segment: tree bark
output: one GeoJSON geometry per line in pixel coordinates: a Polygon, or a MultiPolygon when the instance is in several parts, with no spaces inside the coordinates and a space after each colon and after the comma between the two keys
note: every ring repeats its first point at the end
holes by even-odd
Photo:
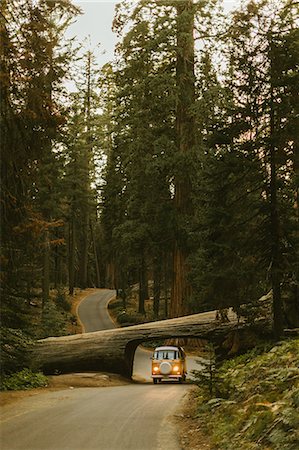
{"type": "Polygon", "coordinates": [[[49,298],[50,286],[50,242],[49,231],[47,228],[45,232],[44,243],[43,265],[43,276],[42,285],[42,289],[43,309],[49,298]]]}
{"type": "Polygon", "coordinates": [[[154,275],[153,296],[153,307],[154,317],[157,319],[159,316],[160,299],[161,291],[161,272],[162,270],[161,257],[159,254],[154,260],[154,275]]]}
{"type": "Polygon", "coordinates": [[[165,318],[168,318],[168,301],[169,281],[169,263],[168,259],[169,259],[167,254],[165,254],[164,257],[164,294],[165,298],[164,303],[164,314],[165,318]]]}
{"type": "MultiPolygon", "coordinates": [[[[194,21],[193,0],[176,1],[177,21],[177,53],[176,72],[177,94],[176,126],[177,144],[178,153],[183,155],[183,162],[187,153],[191,151],[194,146],[195,139],[194,128],[194,116],[192,112],[192,106],[194,105],[195,97],[194,56],[194,39],[193,35],[194,27],[194,21]]],[[[178,317],[184,314],[188,311],[188,303],[191,293],[191,288],[187,280],[188,268],[186,261],[188,256],[188,247],[186,235],[186,231],[178,224],[174,246],[173,255],[173,280],[170,311],[171,317],[178,317]]],[[[177,223],[179,223],[183,217],[187,217],[192,211],[190,194],[191,190],[191,186],[189,173],[189,169],[185,163],[175,178],[175,204],[177,215],[177,223]]]]}
{"type": "Polygon", "coordinates": [[[88,237],[89,219],[88,207],[89,206],[85,205],[83,213],[83,219],[81,224],[81,231],[82,231],[80,248],[81,248],[79,264],[80,268],[79,269],[79,286],[83,289],[87,288],[88,270],[88,249],[89,241],[88,237]]]}
{"type": "Polygon", "coordinates": [[[91,53],[88,51],[87,62],[87,67],[86,80],[87,84],[85,100],[85,116],[86,146],[83,154],[82,163],[85,178],[84,183],[85,205],[82,205],[82,217],[81,252],[80,261],[79,280],[79,284],[84,290],[88,285],[88,260],[89,238],[89,228],[90,220],[89,205],[90,183],[90,160],[92,148],[91,129],[90,125],[91,121],[91,53]]]}
{"type": "Polygon", "coordinates": [[[74,287],[75,265],[75,242],[74,227],[74,223],[73,218],[71,218],[68,225],[69,229],[68,248],[68,263],[69,285],[69,295],[73,295],[74,291],[74,287]]]}
{"type": "Polygon", "coordinates": [[[138,309],[138,313],[143,314],[145,314],[145,304],[147,289],[147,288],[146,265],[144,256],[142,251],[142,253],[139,271],[139,296],[138,309]]]}
{"type": "Polygon", "coordinates": [[[98,258],[96,244],[96,242],[93,227],[92,222],[90,222],[90,227],[92,240],[93,244],[94,256],[95,263],[96,279],[96,287],[99,288],[100,286],[100,274],[98,258]]]}
{"type": "Polygon", "coordinates": [[[278,338],[283,334],[283,314],[281,294],[281,287],[280,289],[282,271],[281,270],[281,258],[282,258],[280,246],[280,231],[277,192],[277,178],[276,159],[275,136],[275,127],[274,94],[272,75],[273,68],[271,63],[270,97],[270,207],[271,229],[271,240],[272,244],[271,249],[271,278],[273,297],[273,327],[275,336],[278,338]]]}
{"type": "Polygon", "coordinates": [[[116,282],[116,270],[114,262],[110,261],[109,261],[106,266],[105,287],[112,289],[117,289],[116,282]]]}
{"type": "MultiPolygon", "coordinates": [[[[173,319],[160,321],[123,328],[63,337],[49,338],[38,341],[36,345],[31,352],[32,365],[34,369],[41,369],[46,373],[66,373],[92,370],[112,372],[131,377],[133,368],[134,353],[140,343],[150,340],[157,340],[175,338],[198,338],[207,340],[219,346],[230,332],[251,329],[250,325],[238,324],[236,316],[230,315],[231,322],[223,324],[215,321],[215,313],[205,313],[173,319]]],[[[267,329],[264,323],[257,333],[262,335],[267,334],[267,329]]]]}

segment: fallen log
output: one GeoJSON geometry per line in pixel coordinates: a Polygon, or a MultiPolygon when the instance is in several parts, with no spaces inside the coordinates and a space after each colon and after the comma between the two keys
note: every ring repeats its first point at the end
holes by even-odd
{"type": "Polygon", "coordinates": [[[34,368],[43,370],[45,374],[66,373],[92,370],[116,373],[131,378],[135,351],[139,344],[147,341],[174,338],[198,338],[210,341],[217,345],[225,339],[229,332],[248,328],[248,325],[238,322],[236,316],[230,313],[230,322],[223,323],[215,321],[214,316],[208,313],[194,315],[154,322],[122,328],[61,337],[52,337],[38,341],[32,350],[32,359],[34,368]]]}

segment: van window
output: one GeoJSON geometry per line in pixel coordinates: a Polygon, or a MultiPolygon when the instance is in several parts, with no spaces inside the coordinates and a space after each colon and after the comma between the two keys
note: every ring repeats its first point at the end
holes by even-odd
{"type": "Polygon", "coordinates": [[[154,359],[160,360],[167,359],[178,359],[178,352],[174,350],[158,350],[160,351],[155,351],[154,355],[154,359]]]}

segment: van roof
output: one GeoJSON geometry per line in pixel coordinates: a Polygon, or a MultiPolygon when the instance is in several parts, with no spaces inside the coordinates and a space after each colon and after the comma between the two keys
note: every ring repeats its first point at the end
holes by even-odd
{"type": "Polygon", "coordinates": [[[180,347],[174,346],[159,346],[161,347],[157,347],[156,346],[155,351],[164,350],[176,350],[180,349],[180,347]]]}

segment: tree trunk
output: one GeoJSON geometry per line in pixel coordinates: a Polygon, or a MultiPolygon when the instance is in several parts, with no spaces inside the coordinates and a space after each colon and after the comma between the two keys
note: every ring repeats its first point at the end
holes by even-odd
{"type": "Polygon", "coordinates": [[[80,245],[79,268],[79,278],[78,283],[81,288],[84,289],[87,287],[88,269],[88,259],[89,237],[89,216],[88,205],[86,204],[83,208],[82,215],[83,213],[82,221],[80,224],[81,237],[80,238],[80,245]]]}
{"type": "Polygon", "coordinates": [[[138,311],[139,313],[144,315],[145,313],[145,304],[147,289],[147,285],[146,268],[144,256],[142,253],[139,271],[139,294],[138,311]]]}
{"type": "Polygon", "coordinates": [[[74,284],[75,278],[74,280],[75,270],[75,243],[74,226],[74,222],[72,217],[69,222],[69,227],[68,252],[68,263],[69,285],[69,294],[72,295],[74,294],[74,284]]]}
{"type": "Polygon", "coordinates": [[[117,287],[116,285],[115,264],[111,261],[107,263],[106,270],[105,282],[105,286],[110,289],[116,289],[117,287]]]}
{"type": "Polygon", "coordinates": [[[50,286],[50,242],[49,231],[47,228],[45,232],[44,244],[43,265],[43,276],[42,285],[42,289],[43,309],[49,298],[50,286]]]}
{"type": "MultiPolygon", "coordinates": [[[[298,142],[294,142],[293,157],[294,179],[297,180],[297,186],[295,192],[295,200],[294,204],[295,212],[295,223],[294,236],[295,242],[299,243],[299,146],[298,142]]],[[[297,261],[295,264],[293,269],[294,273],[295,282],[293,286],[294,309],[296,308],[297,313],[295,313],[295,319],[294,321],[297,325],[299,322],[299,249],[297,245],[296,258],[297,256],[297,261]]]]}
{"type": "Polygon", "coordinates": [[[153,307],[154,317],[157,319],[159,316],[160,299],[161,291],[161,273],[162,269],[161,258],[159,254],[154,260],[154,276],[153,297],[153,307]]]}
{"type": "MultiPolygon", "coordinates": [[[[177,18],[177,56],[176,69],[177,91],[176,130],[177,147],[178,152],[184,156],[194,148],[195,137],[194,116],[192,110],[194,104],[195,98],[194,55],[194,13],[192,0],[185,0],[176,2],[177,18]]],[[[178,225],[176,238],[173,253],[173,280],[170,313],[171,317],[177,317],[184,314],[188,311],[188,303],[191,293],[191,288],[187,280],[188,268],[186,261],[188,254],[188,247],[186,235],[186,230],[181,229],[178,225]]],[[[190,215],[192,210],[190,193],[191,187],[189,172],[190,168],[186,165],[175,178],[175,205],[178,219],[178,223],[182,217],[190,215]]]]}
{"type": "Polygon", "coordinates": [[[82,166],[85,178],[83,187],[85,196],[85,205],[82,205],[82,221],[81,228],[82,226],[81,245],[80,265],[79,276],[79,284],[84,290],[88,285],[88,261],[89,239],[89,230],[90,220],[89,207],[90,185],[90,161],[92,149],[91,128],[90,126],[91,122],[91,53],[88,52],[86,80],[87,84],[85,100],[85,115],[86,147],[85,145],[82,161],[82,166]]]}
{"type": "Polygon", "coordinates": [[[168,256],[166,253],[164,256],[164,294],[165,298],[164,303],[164,314],[165,318],[168,318],[168,300],[169,282],[169,272],[168,267],[169,265],[168,256]]]}
{"type": "Polygon", "coordinates": [[[271,229],[271,240],[272,244],[271,253],[271,279],[273,295],[273,323],[274,333],[277,338],[279,338],[283,332],[283,314],[281,294],[281,262],[282,257],[280,247],[280,231],[277,194],[277,181],[276,158],[276,150],[274,141],[275,137],[274,94],[272,75],[272,68],[271,66],[270,97],[270,207],[271,229]]]}
{"type": "Polygon", "coordinates": [[[90,222],[90,227],[92,240],[93,244],[94,256],[95,263],[96,279],[96,287],[99,288],[100,286],[100,274],[98,258],[96,244],[96,242],[93,227],[92,222],[90,222]]]}
{"type": "Polygon", "coordinates": [[[55,260],[55,264],[54,283],[54,288],[57,289],[63,284],[63,274],[62,261],[62,257],[60,253],[59,248],[57,245],[55,248],[55,256],[54,254],[55,260]]]}

